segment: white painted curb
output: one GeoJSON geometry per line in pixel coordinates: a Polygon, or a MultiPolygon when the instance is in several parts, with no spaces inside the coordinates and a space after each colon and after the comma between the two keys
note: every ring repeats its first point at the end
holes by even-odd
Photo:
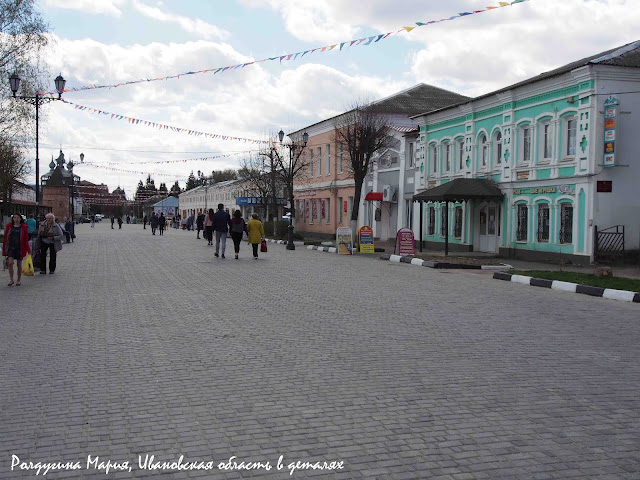
{"type": "Polygon", "coordinates": [[[389,261],[400,263],[402,257],[398,255],[390,255],[389,261]]]}
{"type": "Polygon", "coordinates": [[[635,292],[626,291],[613,289],[605,289],[603,293],[602,298],[606,298],[625,301],[629,302],[633,302],[635,296],[635,292]]]}
{"type": "Polygon", "coordinates": [[[564,291],[571,292],[575,293],[577,289],[577,284],[573,283],[566,282],[554,280],[551,287],[552,289],[564,291]]]}

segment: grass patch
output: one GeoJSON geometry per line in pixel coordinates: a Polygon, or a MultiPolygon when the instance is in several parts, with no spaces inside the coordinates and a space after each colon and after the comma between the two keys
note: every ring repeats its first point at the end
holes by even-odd
{"type": "Polygon", "coordinates": [[[507,273],[527,276],[537,278],[551,280],[556,280],[573,283],[597,287],[631,291],[634,292],[640,292],[640,279],[632,279],[621,277],[600,277],[590,274],[561,271],[524,271],[512,270],[507,273]]]}

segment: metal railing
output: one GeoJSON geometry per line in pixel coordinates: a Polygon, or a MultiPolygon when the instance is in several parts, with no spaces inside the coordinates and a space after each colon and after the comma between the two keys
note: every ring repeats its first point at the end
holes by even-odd
{"type": "Polygon", "coordinates": [[[594,257],[597,262],[604,261],[614,261],[618,259],[624,259],[625,253],[625,244],[624,225],[616,225],[599,231],[597,225],[595,228],[595,248],[594,257]]]}

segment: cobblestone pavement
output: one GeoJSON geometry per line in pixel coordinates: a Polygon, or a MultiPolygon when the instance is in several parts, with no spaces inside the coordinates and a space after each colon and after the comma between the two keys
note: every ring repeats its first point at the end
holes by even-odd
{"type": "Polygon", "coordinates": [[[24,279],[22,287],[0,287],[2,310],[0,330],[0,478],[36,478],[36,463],[69,462],[63,469],[52,468],[45,478],[333,478],[462,480],[487,479],[640,479],[640,311],[637,305],[532,288],[466,272],[440,271],[360,257],[347,257],[269,244],[269,252],[254,262],[245,243],[239,261],[234,260],[230,241],[225,260],[213,258],[213,249],[193,233],[170,229],[162,238],[136,224],[113,230],[105,222],[93,229],[79,224],[76,243],[64,245],[55,274],[24,279]],[[177,463],[183,454],[182,463],[211,470],[163,470],[161,462],[177,463]],[[289,471],[289,464],[301,461],[335,469],[289,471]],[[251,470],[221,470],[233,455],[237,467],[257,467],[251,470]]]}

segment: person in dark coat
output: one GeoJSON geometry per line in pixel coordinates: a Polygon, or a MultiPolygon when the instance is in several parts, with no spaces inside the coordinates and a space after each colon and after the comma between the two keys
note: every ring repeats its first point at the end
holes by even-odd
{"type": "Polygon", "coordinates": [[[221,258],[225,259],[225,254],[227,233],[231,227],[231,218],[228,212],[224,210],[224,206],[221,202],[218,206],[218,211],[213,215],[212,228],[215,233],[216,241],[215,247],[216,249],[214,256],[219,258],[219,252],[221,254],[221,258]],[[221,247],[221,252],[220,251],[220,245],[221,247]]]}
{"type": "Polygon", "coordinates": [[[143,220],[143,229],[146,229],[146,226],[148,222],[148,218],[147,215],[144,215],[143,220]]]}
{"type": "Polygon", "coordinates": [[[111,229],[114,229],[115,218],[113,215],[111,218],[111,229]]]}
{"type": "Polygon", "coordinates": [[[120,230],[122,227],[123,222],[122,217],[119,216],[117,220],[119,227],[120,230]]]}
{"type": "Polygon", "coordinates": [[[229,232],[232,238],[234,245],[235,259],[238,259],[240,248],[240,244],[242,240],[243,233],[248,233],[245,221],[242,217],[242,214],[240,210],[236,210],[233,215],[233,218],[231,218],[231,226],[229,232]]]}
{"type": "Polygon", "coordinates": [[[157,234],[155,233],[158,226],[159,221],[158,217],[155,212],[153,212],[150,221],[150,225],[152,232],[153,235],[157,234]]]}
{"type": "Polygon", "coordinates": [[[196,220],[197,234],[197,239],[200,239],[200,231],[204,229],[204,225],[205,217],[204,213],[200,210],[196,220]]]}
{"type": "Polygon", "coordinates": [[[165,218],[163,211],[162,213],[161,211],[160,216],[158,219],[158,224],[161,237],[162,236],[164,232],[166,225],[166,216],[165,218]]]}

